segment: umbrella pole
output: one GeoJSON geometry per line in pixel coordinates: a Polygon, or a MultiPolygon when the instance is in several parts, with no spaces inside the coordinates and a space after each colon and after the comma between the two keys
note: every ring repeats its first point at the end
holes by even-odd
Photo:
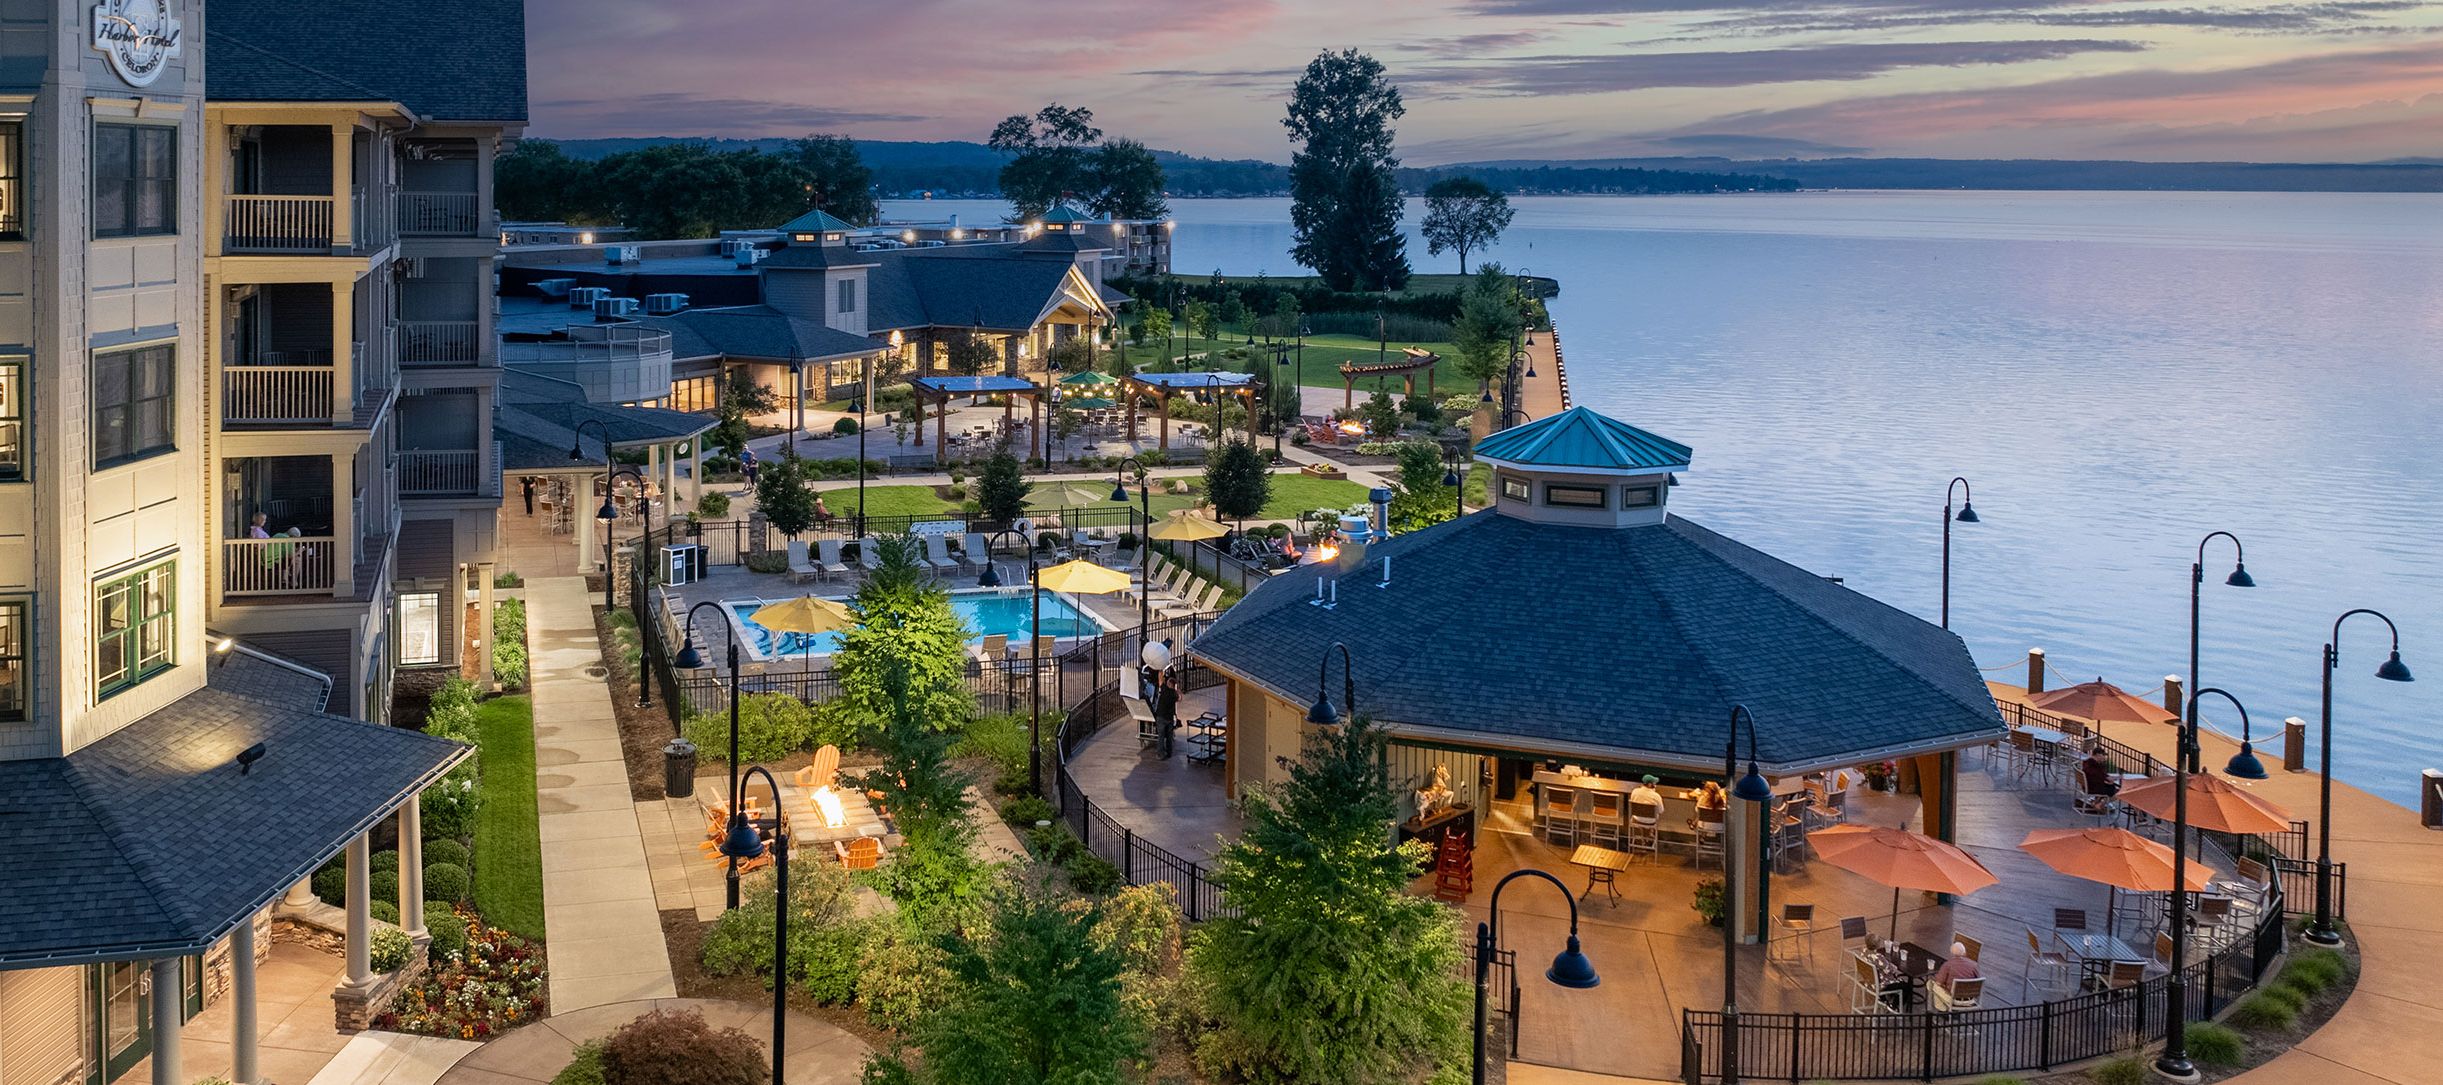
{"type": "Polygon", "coordinates": [[[1901,889],[1895,887],[1893,891],[1893,898],[1889,932],[1890,938],[1896,941],[1897,914],[1901,889]]]}

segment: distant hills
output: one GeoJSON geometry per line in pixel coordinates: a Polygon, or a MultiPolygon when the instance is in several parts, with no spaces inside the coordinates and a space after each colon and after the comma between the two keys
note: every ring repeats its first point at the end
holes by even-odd
{"type": "MultiPolygon", "coordinates": [[[[2443,192],[2443,158],[2410,158],[2363,164],[2093,161],[2026,159],[1845,158],[1748,160],[1717,157],[1651,157],[1572,160],[1504,159],[1400,170],[1402,188],[1417,193],[1438,176],[1468,173],[1515,194],[1636,194],[1833,189],[2130,190],[2401,192],[2443,192]]],[[[856,140],[860,152],[887,196],[995,197],[1002,155],[977,142],[856,140]]],[[[1174,197],[1286,195],[1287,166],[1255,159],[1216,159],[1157,149],[1174,197]]],[[[698,142],[720,150],[785,150],[787,139],[631,137],[556,141],[572,156],[588,158],[673,142],[698,142]]]]}

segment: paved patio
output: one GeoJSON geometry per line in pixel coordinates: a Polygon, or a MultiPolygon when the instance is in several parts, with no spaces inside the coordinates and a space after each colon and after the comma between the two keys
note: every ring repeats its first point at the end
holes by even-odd
{"type": "MultiPolygon", "coordinates": [[[[349,1043],[350,1037],[335,1028],[332,994],[346,976],[342,958],[299,944],[274,940],[267,960],[257,967],[257,1009],[258,1047],[262,1073],[272,1081],[306,1082],[312,1079],[349,1043]]],[[[234,998],[223,997],[183,1025],[180,1034],[181,1061],[186,1072],[201,1077],[230,1074],[233,1064],[234,998]]],[[[149,1058],[134,1065],[121,1079],[132,1082],[149,1080],[149,1058]]]]}
{"type": "MultiPolygon", "coordinates": [[[[737,1027],[764,1041],[767,1053],[772,1021],[770,1007],[720,1000],[664,998],[608,1004],[562,1013],[508,1033],[479,1047],[438,1079],[442,1085],[525,1085],[548,1082],[569,1063],[577,1044],[607,1036],[621,1026],[656,1009],[693,1009],[715,1028],[737,1027]]],[[[792,1011],[786,1019],[787,1068],[783,1080],[789,1085],[851,1085],[859,1080],[862,1063],[871,1050],[867,1044],[836,1026],[792,1011]]]]}

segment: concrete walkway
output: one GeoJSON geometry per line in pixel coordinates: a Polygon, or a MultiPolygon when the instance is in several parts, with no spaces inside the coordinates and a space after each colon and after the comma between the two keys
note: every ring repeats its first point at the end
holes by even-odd
{"type": "Polygon", "coordinates": [[[472,1041],[400,1033],[368,1031],[356,1034],[308,1085],[432,1085],[458,1062],[482,1046],[472,1041]]]}
{"type": "Polygon", "coordinates": [[[676,996],[638,822],[630,796],[613,706],[601,672],[602,659],[591,620],[591,596],[580,577],[557,577],[528,582],[527,598],[536,727],[538,803],[551,1011],[556,1015],[591,1006],[676,996]]]}
{"type": "MultiPolygon", "coordinates": [[[[767,1051],[771,1028],[771,1008],[729,1001],[666,998],[598,1006],[571,1013],[560,1013],[486,1043],[439,1079],[441,1085],[525,1085],[548,1082],[569,1063],[577,1044],[602,1037],[654,1009],[694,1009],[715,1028],[737,1027],[760,1039],[767,1051]]],[[[786,1085],[850,1085],[858,1081],[870,1046],[836,1026],[792,1011],[787,1018],[786,1085]]]]}

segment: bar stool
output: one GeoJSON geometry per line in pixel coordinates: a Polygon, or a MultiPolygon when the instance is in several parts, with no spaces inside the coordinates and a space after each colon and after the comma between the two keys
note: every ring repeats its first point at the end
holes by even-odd
{"type": "Polygon", "coordinates": [[[1793,962],[1803,957],[1812,968],[1814,961],[1814,946],[1811,938],[1815,905],[1811,904],[1784,904],[1778,924],[1780,937],[1768,942],[1767,958],[1793,962]]]}
{"type": "Polygon", "coordinates": [[[1725,809],[1713,807],[1699,807],[1693,825],[1695,836],[1693,863],[1700,868],[1709,857],[1716,863],[1717,868],[1723,868],[1725,863],[1725,809]]]}
{"type": "Polygon", "coordinates": [[[1586,793],[1587,811],[1582,827],[1590,838],[1597,843],[1616,848],[1621,846],[1623,837],[1622,796],[1614,792],[1595,791],[1586,793]]]}
{"type": "Polygon", "coordinates": [[[1629,803],[1628,836],[1625,850],[1633,855],[1641,852],[1653,855],[1659,862],[1659,820],[1661,809],[1658,804],[1629,803]]]}
{"type": "Polygon", "coordinates": [[[1545,834],[1548,841],[1571,845],[1576,844],[1578,792],[1575,788],[1544,785],[1546,807],[1545,834]]]}

